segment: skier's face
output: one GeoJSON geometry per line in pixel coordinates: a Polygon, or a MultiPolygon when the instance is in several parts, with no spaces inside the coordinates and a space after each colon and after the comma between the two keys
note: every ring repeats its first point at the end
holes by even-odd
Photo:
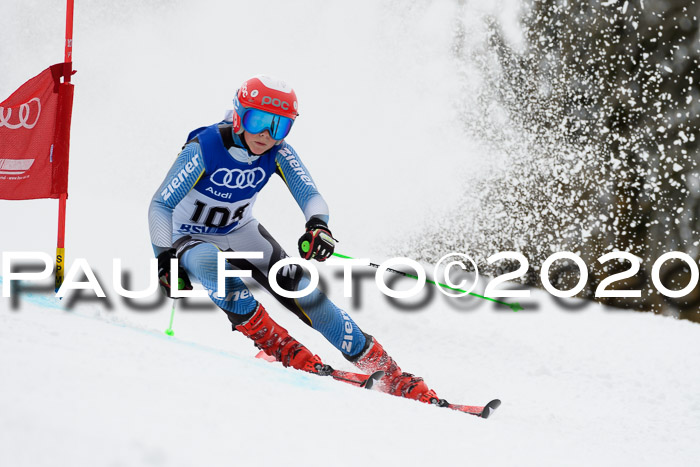
{"type": "Polygon", "coordinates": [[[275,145],[276,141],[272,139],[268,131],[266,130],[261,133],[256,134],[250,133],[244,130],[244,137],[246,142],[252,153],[256,155],[260,155],[272,148],[275,145]]]}

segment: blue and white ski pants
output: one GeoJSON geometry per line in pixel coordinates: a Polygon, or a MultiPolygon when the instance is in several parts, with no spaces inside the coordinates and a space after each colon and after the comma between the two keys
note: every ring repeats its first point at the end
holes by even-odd
{"type": "MultiPolygon", "coordinates": [[[[288,256],[277,242],[255,218],[227,235],[194,234],[175,239],[174,243],[180,263],[190,277],[202,284],[215,304],[227,313],[234,326],[242,321],[241,317],[252,313],[257,306],[257,301],[241,279],[236,277],[226,277],[226,295],[222,298],[217,297],[217,264],[219,252],[263,252],[262,259],[228,259],[226,269],[251,270],[253,279],[270,293],[282,304],[315,330],[319,331],[326,339],[348,357],[358,355],[365,346],[365,335],[347,313],[336,306],[317,288],[304,297],[294,299],[281,296],[270,288],[268,277],[270,269],[276,262],[288,256]]],[[[292,265],[281,269],[276,275],[277,283],[285,290],[295,291],[304,289],[310,282],[308,273],[300,266],[292,265]]]]}

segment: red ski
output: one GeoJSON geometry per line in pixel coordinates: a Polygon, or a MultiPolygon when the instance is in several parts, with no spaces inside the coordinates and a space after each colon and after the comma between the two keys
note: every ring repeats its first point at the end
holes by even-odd
{"type": "MultiPolygon", "coordinates": [[[[384,376],[384,372],[380,370],[369,375],[338,370],[333,369],[331,366],[323,364],[317,364],[316,372],[311,373],[323,376],[330,376],[335,380],[347,383],[362,388],[371,389],[374,383],[384,376]]],[[[262,351],[260,351],[256,356],[256,357],[272,363],[276,361],[274,357],[269,356],[262,351]]]]}
{"type": "MultiPolygon", "coordinates": [[[[316,366],[316,371],[311,373],[323,376],[330,376],[334,379],[361,388],[371,389],[374,383],[381,379],[384,375],[384,371],[377,371],[369,375],[338,370],[333,369],[330,365],[319,363],[316,366]]],[[[431,402],[439,407],[443,407],[484,418],[488,418],[501,404],[500,399],[494,399],[484,406],[470,406],[466,405],[452,404],[443,399],[438,400],[436,399],[431,402]]],[[[277,362],[275,358],[260,351],[255,357],[272,363],[277,362]]]]}
{"type": "Polygon", "coordinates": [[[501,401],[498,399],[494,399],[484,406],[470,406],[466,405],[452,404],[446,401],[442,400],[436,404],[439,406],[481,417],[482,418],[487,418],[501,405],[501,401]]]}

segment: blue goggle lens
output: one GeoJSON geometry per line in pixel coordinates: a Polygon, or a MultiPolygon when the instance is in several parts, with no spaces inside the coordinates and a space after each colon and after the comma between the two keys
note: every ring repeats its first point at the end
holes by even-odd
{"type": "Polygon", "coordinates": [[[294,121],[290,118],[272,114],[258,109],[247,109],[242,119],[242,125],[244,129],[250,133],[257,134],[261,133],[267,129],[271,137],[276,140],[284,139],[288,134],[294,121]]]}

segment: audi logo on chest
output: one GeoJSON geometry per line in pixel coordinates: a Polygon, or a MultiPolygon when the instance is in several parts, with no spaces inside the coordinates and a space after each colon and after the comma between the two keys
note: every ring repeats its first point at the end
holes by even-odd
{"type": "Polygon", "coordinates": [[[210,177],[210,181],[215,185],[233,189],[255,188],[258,185],[265,179],[265,172],[262,168],[256,167],[258,168],[244,170],[236,169],[229,169],[221,168],[215,171],[210,177]]]}

